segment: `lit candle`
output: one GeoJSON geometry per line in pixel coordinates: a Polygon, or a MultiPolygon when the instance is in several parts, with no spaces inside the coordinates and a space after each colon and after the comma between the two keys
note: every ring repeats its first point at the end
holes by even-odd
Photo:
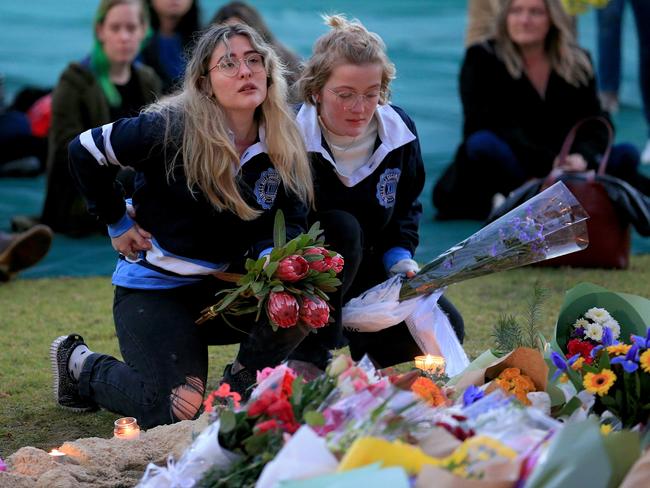
{"type": "Polygon", "coordinates": [[[60,463],[65,462],[66,458],[66,453],[62,452],[57,449],[52,449],[49,453],[49,455],[53,461],[60,463]]]}
{"type": "Polygon", "coordinates": [[[441,375],[445,373],[445,361],[444,357],[440,356],[430,355],[428,354],[424,356],[415,356],[415,364],[416,368],[431,374],[437,374],[441,375]]]}
{"type": "Polygon", "coordinates": [[[135,439],[139,438],[140,433],[140,429],[137,423],[136,418],[132,417],[125,417],[116,420],[114,424],[114,437],[122,439],[135,439]]]}

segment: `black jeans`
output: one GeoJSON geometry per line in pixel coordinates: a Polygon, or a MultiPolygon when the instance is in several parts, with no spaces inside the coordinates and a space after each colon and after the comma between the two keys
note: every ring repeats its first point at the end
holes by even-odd
{"type": "MultiPolygon", "coordinates": [[[[362,230],[356,218],[345,211],[333,210],[317,213],[312,217],[314,221],[319,221],[324,232],[325,242],[345,258],[344,271],[340,277],[343,283],[339,290],[330,297],[330,302],[334,308],[333,315],[335,321],[326,328],[319,330],[317,334],[311,334],[291,353],[291,358],[311,362],[323,368],[329,356],[329,349],[349,345],[352,358],[359,361],[366,353],[381,368],[412,360],[416,356],[422,353],[404,322],[375,333],[352,332],[342,329],[341,312],[343,304],[372,287],[386,280],[388,276],[383,266],[382,255],[364,245],[362,230]]],[[[442,295],[437,304],[448,315],[451,324],[460,342],[464,340],[464,323],[461,315],[451,302],[442,295]]]]}
{"type": "Polygon", "coordinates": [[[228,320],[237,330],[229,325],[220,317],[200,325],[194,323],[204,308],[216,302],[214,294],[224,284],[210,278],[200,283],[167,290],[139,290],[116,287],[114,303],[114,318],[120,349],[124,362],[107,355],[94,353],[85,361],[79,382],[80,393],[108,410],[124,415],[136,417],[141,426],[147,428],[197,416],[201,406],[208,373],[208,345],[241,344],[237,358],[250,372],[281,363],[308,333],[305,328],[297,327],[273,331],[263,314],[260,322],[254,322],[254,315],[228,316],[228,320]]]}

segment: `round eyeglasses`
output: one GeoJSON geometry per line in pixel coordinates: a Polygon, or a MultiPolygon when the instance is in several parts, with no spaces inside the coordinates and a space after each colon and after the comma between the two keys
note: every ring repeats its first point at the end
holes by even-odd
{"type": "Polygon", "coordinates": [[[364,106],[368,107],[378,103],[382,93],[379,91],[362,94],[357,94],[356,92],[348,91],[340,91],[338,92],[327,87],[327,90],[336,96],[338,101],[342,106],[344,110],[350,110],[355,107],[359,103],[363,103],[364,106]]]}
{"type": "Polygon", "coordinates": [[[265,71],[264,58],[260,53],[254,53],[246,56],[240,61],[239,59],[232,57],[226,57],[222,59],[213,67],[209,68],[208,72],[217,69],[223,74],[228,77],[235,77],[239,72],[242,62],[246,65],[249,70],[254,73],[265,71]]]}

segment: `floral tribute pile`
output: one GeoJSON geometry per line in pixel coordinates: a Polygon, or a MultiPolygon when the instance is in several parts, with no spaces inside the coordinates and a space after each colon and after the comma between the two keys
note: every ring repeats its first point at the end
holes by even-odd
{"type": "Polygon", "coordinates": [[[364,486],[417,487],[496,486],[500,487],[631,486],[624,483],[626,477],[638,477],[643,460],[650,457],[648,423],[650,411],[650,333],[642,322],[650,317],[650,300],[614,293],[592,285],[580,285],[569,292],[557,323],[554,343],[542,343],[539,348],[520,347],[497,356],[486,351],[461,374],[451,380],[415,369],[406,372],[376,371],[368,357],[355,364],[347,355],[336,356],[322,376],[307,382],[285,365],[259,372],[256,386],[247,404],[225,384],[208,396],[204,406],[212,422],[178,461],[170,460],[167,467],[150,466],[140,483],[140,487],[218,487],[299,488],[364,486]],[[575,340],[589,341],[593,348],[566,357],[568,342],[575,340]]]}

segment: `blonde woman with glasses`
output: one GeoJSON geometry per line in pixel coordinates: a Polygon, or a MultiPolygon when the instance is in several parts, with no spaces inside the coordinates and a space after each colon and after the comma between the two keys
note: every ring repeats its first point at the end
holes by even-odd
{"type": "Polygon", "coordinates": [[[187,67],[182,91],[149,107],[143,114],[84,132],[70,144],[71,166],[79,187],[93,213],[107,223],[112,245],[121,255],[112,279],[115,288],[114,317],[123,362],[107,355],[91,352],[77,333],[57,338],[50,347],[58,405],[76,411],[102,407],[122,415],[136,417],[145,428],[196,417],[202,404],[208,370],[208,345],[240,343],[236,360],[225,369],[224,381],[245,397],[255,380],[255,371],[281,363],[308,333],[300,327],[274,331],[263,319],[256,323],[249,317],[232,317],[233,329],[220,318],[199,327],[195,323],[202,309],[215,302],[215,292],[228,286],[211,277],[213,271],[242,271],[245,258],[263,256],[271,248],[274,216],[280,208],[285,214],[289,239],[305,230],[307,211],[313,197],[311,174],[303,142],[286,101],[287,88],[276,54],[251,28],[239,24],[211,27],[199,39],[187,67]],[[132,165],[139,174],[131,208],[114,190],[112,176],[120,165],[132,165]]]}
{"type": "MultiPolygon", "coordinates": [[[[383,367],[409,360],[421,353],[404,323],[376,333],[354,333],[341,331],[340,314],[342,304],[394,274],[414,275],[419,269],[414,257],[419,240],[418,229],[422,208],[418,198],[424,184],[425,174],[415,123],[401,108],[389,104],[391,82],[395,75],[395,67],[386,55],[384,43],[378,35],[368,31],[361,23],[338,16],[325,17],[331,30],[316,41],[311,58],[305,64],[298,88],[304,102],[296,117],[307,147],[314,175],[316,208],[309,220],[322,222],[326,241],[346,259],[340,293],[332,298],[337,316],[336,325],[308,338],[292,355],[293,359],[323,367],[328,358],[328,349],[348,343],[355,360],[367,354],[379,365],[383,367]]],[[[443,299],[441,305],[450,315],[458,336],[462,339],[464,322],[449,300],[443,299]]]]}

